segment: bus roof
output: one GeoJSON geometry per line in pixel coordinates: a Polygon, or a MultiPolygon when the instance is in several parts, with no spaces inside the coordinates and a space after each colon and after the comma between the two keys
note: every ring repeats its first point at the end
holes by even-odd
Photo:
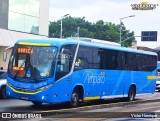
{"type": "Polygon", "coordinates": [[[63,39],[59,38],[52,38],[36,39],[38,38],[34,39],[33,38],[31,39],[22,39],[17,41],[16,44],[27,45],[44,46],[60,46],[68,44],[77,44],[79,40],[80,44],[81,45],[93,47],[105,48],[109,49],[122,51],[129,52],[144,54],[155,55],[157,55],[157,53],[148,51],[139,50],[130,48],[122,47],[117,43],[113,42],[109,42],[109,41],[104,42],[103,40],[100,40],[88,38],[67,38],[63,39]]]}

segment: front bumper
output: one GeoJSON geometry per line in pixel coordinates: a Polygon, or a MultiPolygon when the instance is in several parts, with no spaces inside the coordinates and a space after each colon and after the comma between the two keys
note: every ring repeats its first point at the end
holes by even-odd
{"type": "Polygon", "coordinates": [[[34,101],[39,102],[50,103],[54,103],[58,102],[58,100],[55,96],[54,98],[53,90],[53,86],[52,86],[49,88],[45,90],[41,91],[34,92],[30,92],[22,91],[21,89],[21,91],[15,88],[8,84],[6,86],[6,93],[7,97],[11,98],[22,99],[20,100],[34,101]]]}

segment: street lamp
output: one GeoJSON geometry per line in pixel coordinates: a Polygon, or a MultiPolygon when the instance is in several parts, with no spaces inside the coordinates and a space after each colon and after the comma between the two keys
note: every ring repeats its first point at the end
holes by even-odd
{"type": "Polygon", "coordinates": [[[121,35],[122,31],[121,33],[122,29],[121,24],[123,19],[131,17],[135,17],[135,15],[131,15],[126,17],[120,18],[120,47],[122,42],[121,37],[121,35]]]}
{"type": "Polygon", "coordinates": [[[61,27],[60,34],[60,38],[62,38],[62,30],[63,32],[62,25],[62,19],[70,14],[66,14],[62,16],[61,19],[61,27]]]}

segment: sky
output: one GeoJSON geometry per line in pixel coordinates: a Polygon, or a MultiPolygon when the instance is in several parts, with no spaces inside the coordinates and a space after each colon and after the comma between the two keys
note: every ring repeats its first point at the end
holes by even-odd
{"type": "Polygon", "coordinates": [[[120,18],[126,17],[131,15],[135,15],[135,17],[130,17],[122,20],[122,21],[127,29],[135,32],[135,36],[141,36],[141,31],[158,31],[158,41],[156,42],[140,42],[141,38],[140,37],[136,37],[138,47],[139,46],[144,46],[152,48],[156,48],[156,47],[160,46],[160,0],[109,0],[50,0],[49,11],[49,21],[55,21],[61,19],[62,15],[68,14],[73,17],[78,17],[82,18],[85,17],[85,20],[94,23],[99,20],[103,20],[105,22],[111,22],[117,24],[121,23],[120,22],[120,18]],[[140,2],[148,2],[148,4],[158,4],[158,6],[153,10],[144,11],[138,10],[132,10],[131,4],[140,4],[140,2]]]}

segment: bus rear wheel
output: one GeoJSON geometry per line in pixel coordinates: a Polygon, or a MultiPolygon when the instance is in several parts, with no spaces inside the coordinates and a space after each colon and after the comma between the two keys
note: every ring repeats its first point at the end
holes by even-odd
{"type": "Polygon", "coordinates": [[[134,87],[132,86],[131,86],[128,93],[128,101],[133,101],[135,99],[136,91],[134,87]]]}
{"type": "Polygon", "coordinates": [[[80,95],[79,97],[79,91],[77,89],[73,89],[75,90],[72,92],[71,102],[70,100],[70,106],[73,108],[77,107],[79,104],[79,99],[80,95]]]}

